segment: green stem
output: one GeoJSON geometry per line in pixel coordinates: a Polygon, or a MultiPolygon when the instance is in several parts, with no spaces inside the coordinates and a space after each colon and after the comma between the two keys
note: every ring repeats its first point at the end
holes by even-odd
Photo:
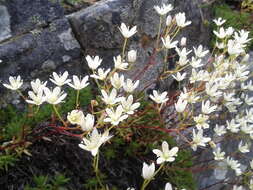
{"type": "Polygon", "coordinates": [[[25,102],[26,100],[26,99],[22,92],[19,90],[17,90],[18,94],[22,97],[25,102]]]}
{"type": "Polygon", "coordinates": [[[39,112],[40,106],[37,106],[35,113],[36,114],[39,112]]]}
{"type": "Polygon", "coordinates": [[[98,167],[99,159],[99,151],[96,156],[94,158],[93,165],[96,176],[96,178],[98,181],[98,182],[102,189],[105,189],[103,185],[99,176],[99,171],[98,167]]]}
{"type": "Polygon", "coordinates": [[[176,30],[176,31],[172,37],[171,40],[172,41],[176,36],[180,30],[180,28],[179,26],[176,30]]]}
{"type": "Polygon", "coordinates": [[[167,72],[166,71],[168,68],[168,60],[167,62],[168,58],[168,50],[166,47],[165,52],[164,65],[163,72],[167,72]]]}
{"type": "Polygon", "coordinates": [[[80,107],[79,106],[79,100],[80,90],[77,90],[76,99],[76,108],[80,107]]]}
{"type": "Polygon", "coordinates": [[[67,126],[67,125],[63,119],[62,118],[55,105],[52,105],[55,112],[57,116],[64,125],[66,128],[67,126]]]}
{"type": "Polygon", "coordinates": [[[161,30],[162,22],[162,18],[164,17],[160,16],[159,26],[158,31],[156,45],[157,50],[158,49],[160,37],[161,30]]]}
{"type": "Polygon", "coordinates": [[[124,40],[124,44],[122,50],[122,60],[124,60],[125,55],[125,51],[127,43],[128,38],[125,38],[124,40]]]}

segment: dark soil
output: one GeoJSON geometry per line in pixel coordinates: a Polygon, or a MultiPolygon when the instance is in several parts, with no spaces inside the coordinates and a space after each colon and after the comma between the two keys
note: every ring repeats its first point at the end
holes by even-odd
{"type": "MultiPolygon", "coordinates": [[[[34,130],[33,137],[40,137],[45,135],[52,140],[50,141],[43,139],[38,140],[29,147],[29,151],[32,155],[31,157],[24,154],[14,166],[9,168],[8,172],[0,171],[0,190],[23,190],[26,184],[33,185],[33,176],[46,175],[50,178],[51,177],[58,173],[64,174],[64,175],[71,180],[64,187],[69,190],[81,190],[88,189],[83,185],[87,183],[87,180],[93,178],[94,174],[92,166],[92,155],[88,152],[80,148],[79,147],[80,139],[76,137],[73,137],[57,133],[49,135],[45,134],[55,133],[50,129],[41,130],[34,130]]],[[[109,185],[110,190],[112,186],[117,187],[117,189],[127,189],[127,187],[140,187],[143,180],[141,176],[142,161],[136,157],[129,157],[125,155],[123,146],[122,152],[113,159],[108,160],[103,157],[103,151],[108,147],[112,146],[112,144],[105,144],[101,149],[102,153],[100,154],[99,167],[101,172],[106,175],[105,183],[109,185]]],[[[156,184],[152,184],[156,186],[160,182],[156,180],[156,184]]]]}

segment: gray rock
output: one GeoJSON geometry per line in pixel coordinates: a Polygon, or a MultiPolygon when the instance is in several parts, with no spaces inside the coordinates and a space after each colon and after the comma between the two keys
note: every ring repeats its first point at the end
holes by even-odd
{"type": "MultiPolygon", "coordinates": [[[[104,61],[105,65],[110,66],[112,65],[112,57],[120,53],[123,40],[118,28],[122,22],[123,22],[130,26],[137,25],[138,29],[138,34],[131,38],[129,44],[138,51],[138,60],[136,65],[133,69],[134,71],[127,73],[134,79],[140,78],[141,80],[140,84],[142,84],[141,88],[147,86],[150,82],[158,77],[158,71],[162,66],[162,54],[157,55],[155,59],[151,59],[151,55],[153,51],[153,46],[157,33],[157,24],[159,23],[159,19],[153,7],[162,3],[172,3],[176,9],[171,13],[174,14],[179,11],[185,11],[188,19],[194,22],[188,31],[187,27],[183,33],[192,43],[188,45],[195,45],[201,43],[205,45],[209,43],[210,35],[210,31],[208,27],[204,26],[203,19],[209,19],[210,15],[210,10],[203,11],[199,6],[200,1],[182,0],[165,0],[161,1],[156,0],[152,1],[140,0],[105,0],[107,1],[102,1],[86,9],[81,10],[68,16],[68,18],[79,41],[82,47],[86,50],[85,54],[97,54],[104,57],[104,61]],[[142,72],[148,62],[150,65],[146,72],[142,72]]],[[[162,85],[162,86],[171,84],[171,81],[165,80],[162,85]]]]}
{"type": "Polygon", "coordinates": [[[50,73],[56,69],[61,70],[69,69],[74,70],[78,73],[81,69],[80,62],[80,47],[78,43],[73,36],[68,20],[64,18],[53,21],[48,27],[42,29],[35,34],[31,32],[17,37],[9,40],[4,43],[0,44],[0,59],[3,61],[0,64],[0,80],[4,81],[11,75],[20,75],[26,80],[30,80],[34,77],[40,77],[44,78],[48,77],[50,73]],[[64,56],[68,56],[68,60],[64,59],[64,62],[62,58],[64,56]],[[53,24],[54,30],[51,29],[53,24]],[[70,64],[73,66],[66,66],[70,64]]]}
{"type": "Polygon", "coordinates": [[[66,31],[65,31],[58,35],[59,38],[61,42],[64,46],[64,47],[67,51],[70,50],[77,48],[79,49],[80,47],[79,43],[78,43],[74,37],[73,37],[71,28],[70,28],[66,31]]]}
{"type": "Polygon", "coordinates": [[[10,20],[10,16],[6,7],[4,6],[0,6],[0,41],[1,41],[10,37],[11,37],[10,20]]]}
{"type": "MultiPolygon", "coordinates": [[[[9,0],[1,2],[0,3],[7,7],[10,16],[11,30],[12,36],[25,33],[30,31],[37,27],[42,27],[46,26],[53,21],[60,18],[63,18],[64,14],[64,10],[60,5],[58,1],[42,0],[9,0]]],[[[0,21],[3,18],[0,13],[0,21]]],[[[6,28],[7,26],[9,24],[6,24],[6,28]]]]}

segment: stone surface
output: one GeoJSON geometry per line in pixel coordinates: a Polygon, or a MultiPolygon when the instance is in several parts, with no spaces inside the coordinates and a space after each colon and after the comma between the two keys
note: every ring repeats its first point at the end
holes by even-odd
{"type": "Polygon", "coordinates": [[[1,41],[10,37],[11,37],[10,20],[10,16],[6,7],[0,5],[0,41],[1,41]]]}
{"type": "MultiPolygon", "coordinates": [[[[40,77],[44,79],[48,78],[52,71],[56,70],[60,70],[62,71],[66,69],[73,73],[80,73],[82,68],[80,62],[81,62],[80,49],[79,43],[77,41],[74,37],[69,24],[66,18],[53,21],[48,27],[37,30],[31,31],[31,32],[17,37],[0,44],[0,59],[3,61],[0,64],[0,80],[5,81],[11,75],[21,75],[24,80],[29,80],[40,77]],[[65,59],[63,60],[64,55],[65,59]]],[[[4,90],[2,84],[0,89],[4,90]]]]}
{"type": "MultiPolygon", "coordinates": [[[[153,45],[157,34],[159,18],[153,7],[162,3],[170,3],[174,5],[175,9],[171,14],[173,15],[179,11],[185,11],[188,19],[193,21],[192,26],[185,28],[183,33],[191,42],[188,46],[196,45],[200,43],[206,46],[209,42],[210,36],[210,31],[208,27],[204,26],[204,20],[209,19],[211,14],[210,11],[199,8],[199,3],[202,1],[180,0],[166,0],[160,1],[156,0],[152,1],[140,0],[109,0],[105,1],[101,1],[95,5],[68,16],[70,22],[81,45],[86,50],[85,54],[97,54],[105,57],[104,64],[108,66],[112,64],[112,57],[120,53],[123,40],[118,28],[121,22],[125,22],[129,26],[138,25],[138,34],[131,38],[129,44],[138,51],[138,60],[136,66],[133,68],[134,72],[129,72],[129,76],[135,79],[140,78],[143,89],[150,82],[158,77],[158,71],[162,66],[162,55],[160,54],[155,56],[155,59],[151,59],[150,55],[153,53],[153,45]],[[142,71],[149,62],[150,66],[144,74],[142,71]]],[[[165,80],[162,85],[167,85],[168,88],[170,82],[166,81],[165,80]]]]}
{"type": "MultiPolygon", "coordinates": [[[[5,1],[0,1],[0,6],[1,4],[6,7],[11,19],[10,18],[11,29],[12,36],[25,33],[30,31],[38,27],[46,26],[53,21],[60,18],[63,18],[64,14],[64,10],[57,1],[45,0],[9,0],[5,1]]],[[[0,18],[2,19],[1,12],[0,14],[0,18]]]]}

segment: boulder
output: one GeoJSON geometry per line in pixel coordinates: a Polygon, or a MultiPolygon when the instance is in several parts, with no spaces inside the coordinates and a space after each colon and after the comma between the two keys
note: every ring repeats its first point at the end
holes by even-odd
{"type": "MultiPolygon", "coordinates": [[[[17,36],[3,43],[0,43],[0,58],[2,61],[0,64],[0,78],[2,81],[6,81],[10,75],[14,76],[21,75],[25,82],[32,80],[30,79],[39,78],[46,79],[47,80],[51,73],[56,70],[61,71],[68,70],[73,73],[79,73],[82,71],[81,60],[81,53],[80,46],[77,40],[75,39],[68,21],[65,17],[61,19],[55,20],[51,23],[45,28],[36,29],[29,32],[25,34],[17,36]]],[[[8,91],[1,85],[0,89],[0,93],[8,91]]]]}
{"type": "MultiPolygon", "coordinates": [[[[11,35],[13,36],[23,34],[28,32],[38,27],[44,27],[46,26],[53,21],[60,18],[63,18],[64,14],[64,10],[60,5],[58,1],[48,0],[10,0],[6,1],[0,2],[1,7],[0,8],[4,9],[3,14],[8,15],[9,15],[10,24],[11,28],[11,35]]],[[[2,21],[2,17],[2,16],[0,12],[0,17],[2,21]]],[[[7,18],[7,16],[3,17],[3,18],[7,18]]]]}
{"type": "MultiPolygon", "coordinates": [[[[138,29],[138,34],[131,38],[129,42],[131,45],[129,49],[133,48],[138,50],[138,60],[136,65],[128,75],[134,79],[141,79],[142,89],[152,81],[158,77],[158,70],[160,70],[162,66],[162,54],[157,55],[155,59],[151,57],[153,50],[153,45],[155,41],[158,29],[159,17],[153,7],[161,4],[160,1],[132,0],[103,0],[92,6],[69,15],[68,18],[82,47],[85,49],[85,54],[97,54],[104,57],[104,64],[108,67],[112,65],[112,57],[119,54],[121,51],[123,40],[118,28],[122,22],[123,22],[130,26],[137,25],[138,29]],[[142,72],[147,63],[152,64],[145,72],[142,72]]],[[[210,38],[210,28],[205,26],[205,20],[209,20],[211,15],[210,10],[201,8],[199,4],[203,1],[181,0],[164,0],[161,3],[171,3],[175,8],[171,13],[173,15],[179,11],[186,12],[187,19],[192,21],[192,25],[184,29],[182,35],[188,38],[189,48],[200,43],[208,46],[210,38]]],[[[171,83],[171,79],[170,82],[166,81],[161,85],[167,88],[171,83]]]]}

